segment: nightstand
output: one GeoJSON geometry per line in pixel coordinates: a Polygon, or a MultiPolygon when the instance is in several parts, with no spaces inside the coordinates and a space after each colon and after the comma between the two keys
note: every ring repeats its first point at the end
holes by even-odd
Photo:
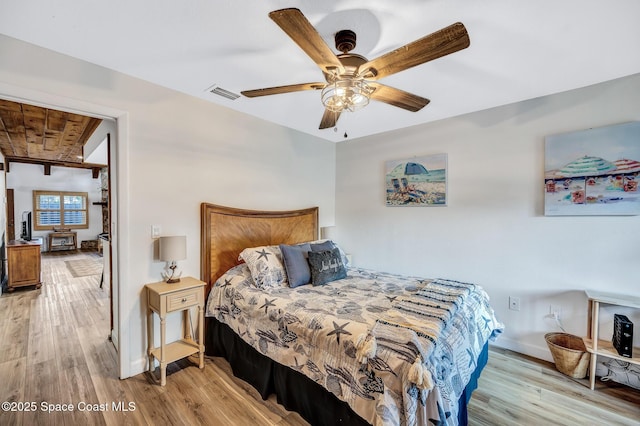
{"type": "Polygon", "coordinates": [[[166,386],[166,367],[168,363],[199,353],[199,368],[204,368],[204,341],[203,337],[204,319],[204,293],[205,283],[194,278],[184,276],[180,282],[169,284],[165,282],[159,282],[145,285],[147,292],[147,330],[149,371],[153,372],[155,358],[160,362],[160,386],[166,386]],[[183,339],[166,344],[166,315],[173,312],[183,312],[183,339]],[[193,306],[198,308],[198,337],[197,342],[191,335],[191,319],[190,310],[193,306]],[[160,347],[154,347],[154,312],[160,317],[160,347]]]}

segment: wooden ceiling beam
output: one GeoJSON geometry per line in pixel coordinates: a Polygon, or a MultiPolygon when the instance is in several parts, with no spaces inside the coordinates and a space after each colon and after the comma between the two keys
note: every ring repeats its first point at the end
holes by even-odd
{"type": "Polygon", "coordinates": [[[80,163],[59,161],[36,159],[30,159],[19,157],[5,157],[6,172],[10,173],[10,163],[20,163],[40,165],[44,166],[45,175],[50,175],[51,167],[64,167],[88,169],[92,170],[92,177],[96,180],[99,176],[99,170],[107,166],[106,165],[91,163],[80,163]]]}

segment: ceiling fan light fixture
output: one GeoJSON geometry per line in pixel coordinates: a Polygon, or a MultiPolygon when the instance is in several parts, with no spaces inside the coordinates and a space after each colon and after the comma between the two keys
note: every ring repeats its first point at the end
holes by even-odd
{"type": "Polygon", "coordinates": [[[370,97],[373,92],[373,88],[368,85],[366,81],[360,78],[338,78],[328,84],[322,89],[321,96],[322,102],[326,109],[336,112],[348,111],[353,112],[363,108],[369,103],[370,97]]]}
{"type": "Polygon", "coordinates": [[[272,87],[241,92],[246,98],[311,90],[321,90],[321,100],[325,109],[318,129],[334,128],[338,119],[343,111],[355,111],[365,107],[371,99],[413,112],[418,111],[429,103],[429,99],[378,83],[380,79],[453,53],[470,46],[469,36],[462,22],[457,22],[371,60],[352,52],[356,45],[356,32],[347,29],[338,31],[334,36],[336,49],[342,53],[337,55],[299,9],[295,8],[287,8],[270,12],[269,16],[307,55],[321,70],[327,83],[321,82],[306,83],[272,87]]]}

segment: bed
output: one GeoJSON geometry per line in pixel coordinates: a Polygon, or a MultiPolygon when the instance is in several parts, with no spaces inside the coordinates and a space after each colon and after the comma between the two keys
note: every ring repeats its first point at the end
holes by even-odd
{"type": "Polygon", "coordinates": [[[406,277],[348,266],[344,253],[336,243],[318,239],[318,208],[289,211],[257,211],[231,208],[204,203],[201,207],[201,277],[207,284],[205,347],[208,356],[222,356],[228,360],[235,375],[254,386],[264,399],[274,393],[279,403],[298,413],[313,425],[467,424],[466,407],[488,355],[488,341],[495,338],[503,328],[494,315],[486,294],[480,286],[450,280],[406,277]],[[301,279],[286,261],[303,252],[312,277],[301,279]]]}

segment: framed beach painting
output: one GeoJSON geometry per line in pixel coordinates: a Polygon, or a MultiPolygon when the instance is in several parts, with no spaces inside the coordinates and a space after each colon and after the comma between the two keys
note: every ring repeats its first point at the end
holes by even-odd
{"type": "Polygon", "coordinates": [[[637,187],[640,176],[640,121],[622,124],[548,136],[545,140],[545,175],[544,179],[545,203],[545,215],[550,216],[589,215],[640,215],[640,192],[637,187]]]}
{"type": "Polygon", "coordinates": [[[447,206],[447,154],[436,154],[408,159],[387,161],[385,165],[386,201],[386,206],[447,206]]]}

